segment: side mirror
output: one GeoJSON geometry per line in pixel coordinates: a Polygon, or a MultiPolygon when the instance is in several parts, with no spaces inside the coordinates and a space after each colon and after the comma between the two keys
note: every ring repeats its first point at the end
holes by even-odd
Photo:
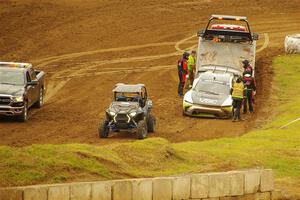
{"type": "Polygon", "coordinates": [[[199,32],[198,30],[197,36],[199,37],[203,37],[205,32],[205,30],[200,30],[199,32]]]}
{"type": "Polygon", "coordinates": [[[32,80],[32,81],[27,83],[27,85],[32,86],[38,85],[38,81],[36,80],[32,80]]]}
{"type": "Polygon", "coordinates": [[[252,38],[254,40],[258,40],[259,39],[259,35],[257,33],[253,33],[252,38]]]}
{"type": "Polygon", "coordinates": [[[148,107],[150,109],[151,109],[153,105],[153,102],[150,100],[147,101],[148,107]]]}

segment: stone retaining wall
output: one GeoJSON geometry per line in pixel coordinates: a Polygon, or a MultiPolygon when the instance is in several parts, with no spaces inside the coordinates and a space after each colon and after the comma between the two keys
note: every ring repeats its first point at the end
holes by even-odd
{"type": "Polygon", "coordinates": [[[137,179],[91,182],[48,185],[41,185],[21,187],[7,188],[0,188],[0,200],[193,200],[239,200],[243,199],[248,200],[272,200],[273,180],[272,170],[250,170],[246,171],[234,171],[218,173],[214,173],[194,174],[170,177],[165,177],[137,179]]]}

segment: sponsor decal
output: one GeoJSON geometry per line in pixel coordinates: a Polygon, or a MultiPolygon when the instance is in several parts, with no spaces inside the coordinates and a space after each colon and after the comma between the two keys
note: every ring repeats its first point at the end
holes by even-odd
{"type": "Polygon", "coordinates": [[[216,105],[217,104],[217,100],[204,98],[200,98],[199,102],[200,101],[202,103],[208,104],[212,104],[216,105]]]}

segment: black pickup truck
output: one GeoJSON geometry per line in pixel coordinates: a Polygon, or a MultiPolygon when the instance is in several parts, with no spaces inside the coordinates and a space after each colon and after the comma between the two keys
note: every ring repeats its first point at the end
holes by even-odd
{"type": "Polygon", "coordinates": [[[14,116],[21,121],[25,122],[28,117],[28,110],[31,106],[35,106],[39,108],[43,106],[44,97],[45,91],[45,73],[42,71],[34,70],[31,64],[27,63],[4,62],[0,62],[0,115],[10,116],[14,116]]]}

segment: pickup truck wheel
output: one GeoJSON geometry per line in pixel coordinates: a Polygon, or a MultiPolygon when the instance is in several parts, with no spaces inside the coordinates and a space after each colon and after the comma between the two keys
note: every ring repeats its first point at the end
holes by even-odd
{"type": "Polygon", "coordinates": [[[28,117],[28,105],[26,100],[24,103],[24,106],[22,114],[19,116],[18,117],[19,121],[24,122],[26,122],[28,117]]]}
{"type": "Polygon", "coordinates": [[[147,125],[148,132],[152,133],[155,132],[156,122],[156,118],[151,114],[150,113],[147,125]]]}
{"type": "Polygon", "coordinates": [[[107,138],[109,134],[109,130],[108,123],[110,123],[106,120],[102,121],[99,125],[98,129],[99,135],[100,138],[107,138]]]}
{"type": "Polygon", "coordinates": [[[44,102],[44,89],[42,88],[40,88],[39,94],[39,98],[36,104],[37,109],[38,108],[41,108],[43,106],[44,102]]]}
{"type": "Polygon", "coordinates": [[[137,129],[137,139],[143,139],[147,137],[147,125],[145,121],[146,120],[142,120],[138,122],[137,129]]]}

